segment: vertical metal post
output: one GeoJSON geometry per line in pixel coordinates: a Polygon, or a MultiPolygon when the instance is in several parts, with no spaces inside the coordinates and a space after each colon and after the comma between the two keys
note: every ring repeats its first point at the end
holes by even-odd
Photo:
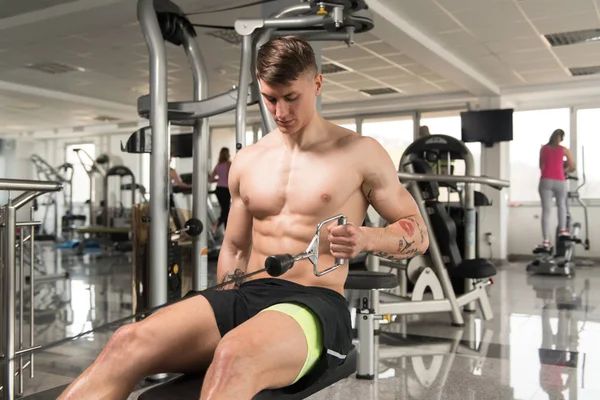
{"type": "Polygon", "coordinates": [[[363,123],[364,119],[361,117],[357,117],[355,118],[356,132],[361,136],[363,136],[363,123]]]}
{"type": "MultiPolygon", "coordinates": [[[[24,338],[23,329],[24,295],[24,285],[25,281],[24,274],[24,265],[25,267],[24,258],[24,241],[25,227],[20,227],[19,244],[20,257],[19,274],[19,342],[19,350],[23,350],[23,336],[24,338]]],[[[23,357],[22,354],[19,358],[19,385],[18,394],[21,395],[23,394],[23,357]]]]}
{"type": "Polygon", "coordinates": [[[149,236],[151,245],[149,251],[149,307],[158,306],[167,302],[167,277],[166,266],[168,261],[167,244],[167,233],[169,229],[169,207],[168,196],[169,180],[168,161],[169,157],[168,148],[168,140],[169,136],[167,120],[167,66],[165,45],[159,25],[152,0],[138,0],[137,15],[148,47],[150,70],[150,120],[152,131],[152,152],[150,156],[150,189],[151,201],[149,206],[150,210],[151,226],[149,236]]]}
{"type": "MultiPolygon", "coordinates": [[[[103,189],[104,217],[104,224],[107,228],[111,227],[111,217],[109,214],[109,190],[108,183],[109,177],[110,176],[106,175],[103,178],[103,189]]],[[[119,192],[121,193],[120,189],[119,192]]]]}
{"type": "MultiPolygon", "coordinates": [[[[238,94],[236,112],[236,151],[238,151],[245,147],[246,117],[248,92],[250,81],[250,70],[253,52],[253,44],[252,35],[242,35],[242,53],[240,67],[238,94]]],[[[261,107],[261,112],[263,111],[261,107]]]]}
{"type": "Polygon", "coordinates": [[[273,29],[267,29],[256,35],[256,39],[253,44],[253,47],[251,63],[251,70],[253,79],[252,82],[253,89],[257,93],[259,93],[258,100],[259,109],[262,117],[261,122],[262,136],[264,136],[276,129],[277,125],[270,114],[266,106],[264,99],[260,93],[260,84],[258,79],[256,76],[256,59],[258,51],[262,45],[268,41],[275,30],[273,29]]]}
{"type": "MultiPolygon", "coordinates": [[[[6,245],[5,241],[6,231],[6,207],[0,207],[0,314],[0,339],[0,356],[3,357],[6,353],[5,344],[6,346],[5,333],[6,318],[3,315],[5,308],[5,300],[6,296],[4,295],[6,278],[5,274],[6,268],[6,255],[5,251],[6,245]]],[[[4,391],[6,375],[5,370],[8,364],[0,363],[0,386],[4,391]]]]}
{"type": "MultiPolygon", "coordinates": [[[[56,193],[52,193],[48,195],[52,200],[54,204],[54,232],[55,239],[56,241],[59,237],[59,223],[58,218],[59,214],[58,209],[58,196],[56,193]]],[[[21,392],[18,393],[21,394],[21,392]]]]}
{"type": "MultiPolygon", "coordinates": [[[[452,324],[456,326],[464,326],[464,320],[461,312],[446,268],[443,260],[441,251],[437,242],[434,237],[430,234],[429,252],[433,264],[433,268],[440,282],[445,296],[449,301],[451,305],[451,310],[452,324]]],[[[429,233],[434,232],[423,198],[416,181],[411,181],[409,185],[408,189],[418,206],[419,210],[429,233]]],[[[402,157],[400,164],[407,173],[414,173],[414,168],[407,157],[402,157]]]]}
{"type": "MultiPolygon", "coordinates": [[[[259,128],[257,125],[253,125],[252,127],[253,137],[253,144],[258,142],[259,138],[259,128]]],[[[262,97],[261,95],[260,97],[262,97]]],[[[264,136],[264,133],[263,134],[264,136]]]]}
{"type": "Polygon", "coordinates": [[[420,135],[420,128],[421,114],[419,111],[415,111],[413,115],[413,129],[414,131],[413,136],[414,140],[415,140],[419,139],[420,135]]]}
{"type": "MultiPolygon", "coordinates": [[[[34,337],[35,330],[34,327],[34,317],[35,279],[34,275],[35,265],[35,253],[34,249],[35,243],[35,226],[31,226],[30,229],[30,347],[34,347],[35,338],[34,337]]],[[[34,355],[32,351],[30,354],[30,378],[34,379],[34,355]]],[[[31,207],[30,212],[30,221],[34,221],[35,214],[34,207],[31,207]]]]}
{"type": "MultiPolygon", "coordinates": [[[[476,259],[476,212],[474,202],[474,183],[466,182],[464,188],[465,214],[465,242],[464,259],[476,259]]],[[[465,174],[469,176],[475,176],[475,165],[473,157],[471,153],[465,145],[464,163],[465,161],[465,174]]],[[[474,288],[473,280],[469,279],[465,279],[465,293],[472,291],[474,288]]],[[[474,301],[465,305],[464,308],[467,311],[475,311],[475,303],[474,301]]]]}
{"type": "Polygon", "coordinates": [[[88,205],[89,213],[89,222],[90,226],[95,226],[96,224],[93,213],[94,213],[94,194],[95,180],[93,171],[88,175],[90,183],[89,196],[89,207],[88,205]]]}
{"type": "MultiPolygon", "coordinates": [[[[210,226],[208,219],[208,181],[207,172],[209,168],[208,162],[210,147],[208,118],[194,121],[193,136],[193,172],[192,177],[193,181],[192,210],[193,216],[201,221],[204,227],[200,235],[192,238],[193,254],[193,290],[202,290],[208,288],[207,266],[208,262],[207,231],[210,226]]],[[[183,30],[183,46],[187,56],[193,73],[194,85],[194,101],[205,100],[208,96],[208,73],[199,47],[197,42],[190,32],[183,30]]],[[[247,94],[243,100],[247,102],[247,94]]]]}
{"type": "Polygon", "coordinates": [[[3,395],[4,399],[11,400],[15,398],[15,378],[14,357],[15,349],[14,347],[15,325],[15,249],[16,211],[12,204],[9,192],[9,199],[5,209],[4,251],[4,277],[3,294],[4,300],[3,304],[4,308],[0,314],[5,320],[3,325],[4,331],[2,336],[4,343],[4,359],[7,360],[4,370],[3,383],[3,395]]]}
{"type": "Polygon", "coordinates": [[[375,373],[375,333],[374,314],[365,309],[362,306],[356,316],[357,334],[359,345],[359,356],[357,366],[356,377],[359,379],[374,379],[375,373]]]}

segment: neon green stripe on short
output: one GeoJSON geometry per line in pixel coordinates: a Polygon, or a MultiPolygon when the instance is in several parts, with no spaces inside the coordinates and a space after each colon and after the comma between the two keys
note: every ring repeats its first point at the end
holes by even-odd
{"type": "Polygon", "coordinates": [[[321,355],[323,346],[322,329],[319,318],[307,307],[301,304],[295,303],[279,303],[267,308],[261,312],[269,310],[281,312],[290,316],[299,323],[306,337],[308,351],[305,362],[300,372],[291,384],[295,383],[310,371],[321,355]]]}

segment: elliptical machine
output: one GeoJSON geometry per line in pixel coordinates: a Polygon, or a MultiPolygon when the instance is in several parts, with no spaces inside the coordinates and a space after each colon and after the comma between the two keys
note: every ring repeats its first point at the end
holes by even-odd
{"type": "MultiPolygon", "coordinates": [[[[579,195],[579,190],[586,184],[585,170],[583,170],[582,177],[582,182],[575,189],[568,192],[567,205],[567,227],[569,235],[560,235],[558,227],[556,233],[556,244],[555,248],[546,249],[538,245],[532,252],[538,256],[535,260],[528,264],[526,270],[533,274],[567,276],[572,276],[575,272],[574,252],[576,244],[581,244],[586,251],[590,249],[587,205],[582,200],[579,195]],[[570,210],[570,204],[571,200],[575,200],[582,208],[584,213],[585,233],[585,238],[579,236],[583,227],[580,222],[573,222],[570,210]]],[[[579,178],[575,175],[567,175],[567,180],[579,181],[579,178]]],[[[584,161],[582,150],[582,166],[584,161]]]]}

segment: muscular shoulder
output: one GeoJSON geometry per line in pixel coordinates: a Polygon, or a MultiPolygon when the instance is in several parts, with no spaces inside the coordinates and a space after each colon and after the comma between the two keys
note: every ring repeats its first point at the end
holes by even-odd
{"type": "Polygon", "coordinates": [[[230,188],[234,188],[238,185],[243,174],[249,167],[252,163],[254,158],[256,157],[257,151],[255,145],[248,146],[238,151],[235,155],[229,167],[230,169],[229,174],[230,188]]]}
{"type": "Polygon", "coordinates": [[[376,164],[389,157],[388,153],[382,145],[374,138],[367,136],[357,136],[351,139],[351,143],[350,150],[356,155],[360,155],[360,159],[361,159],[370,164],[374,163],[376,164]]]}
{"type": "Polygon", "coordinates": [[[395,171],[396,167],[389,154],[385,148],[376,139],[366,136],[354,135],[347,138],[347,147],[345,154],[352,159],[357,170],[363,175],[364,179],[369,179],[378,176],[382,170],[391,171],[395,171]]]}

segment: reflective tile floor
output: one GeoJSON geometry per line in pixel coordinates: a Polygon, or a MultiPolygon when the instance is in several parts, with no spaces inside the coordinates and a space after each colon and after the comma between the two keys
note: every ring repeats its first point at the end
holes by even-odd
{"type": "MultiPolygon", "coordinates": [[[[505,400],[512,399],[600,399],[600,307],[600,265],[580,268],[573,279],[554,277],[528,277],[523,263],[501,267],[490,290],[494,319],[485,323],[478,314],[465,316],[465,328],[452,327],[448,314],[416,315],[398,319],[389,325],[383,325],[377,346],[377,378],[371,381],[359,380],[352,376],[331,386],[312,396],[312,400],[357,399],[449,399],[505,400]]],[[[132,306],[131,282],[132,272],[130,255],[75,255],[67,250],[55,251],[50,245],[39,246],[38,278],[69,272],[70,279],[38,279],[35,294],[35,344],[47,344],[88,330],[131,314],[132,306]]],[[[42,395],[48,390],[68,383],[90,365],[110,337],[111,330],[88,335],[84,337],[35,354],[35,377],[31,379],[27,370],[24,376],[24,394],[33,399],[56,398],[42,395]]],[[[129,399],[135,399],[149,384],[141,382],[129,399]]],[[[209,285],[214,282],[214,264],[210,266],[209,285]]],[[[24,322],[23,333],[28,344],[29,326],[24,322]]],[[[30,307],[24,300],[25,310],[30,307]]]]}

